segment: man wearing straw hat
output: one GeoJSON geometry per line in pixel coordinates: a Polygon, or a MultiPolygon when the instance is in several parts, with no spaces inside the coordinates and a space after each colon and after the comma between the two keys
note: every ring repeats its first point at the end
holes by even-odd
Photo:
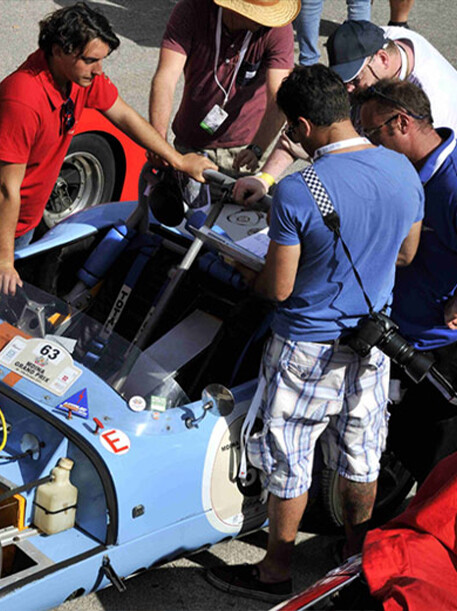
{"type": "MultiPolygon", "coordinates": [[[[179,76],[184,72],[184,87],[183,96],[172,126],[176,138],[175,144],[179,151],[204,151],[221,169],[235,176],[243,166],[252,172],[282,126],[284,119],[276,104],[276,93],[283,79],[293,67],[293,33],[291,22],[300,11],[300,0],[180,0],[173,11],[166,28],[162,43],[159,64],[152,81],[150,101],[150,121],[162,136],[166,137],[171,115],[175,90],[179,76]]],[[[156,155],[152,162],[162,163],[156,155]]]]}

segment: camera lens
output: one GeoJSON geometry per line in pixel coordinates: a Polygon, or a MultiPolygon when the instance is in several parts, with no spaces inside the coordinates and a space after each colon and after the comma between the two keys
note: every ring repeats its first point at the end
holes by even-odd
{"type": "Polygon", "coordinates": [[[404,368],[406,372],[416,383],[421,381],[426,376],[434,361],[427,355],[415,350],[402,336],[398,334],[395,330],[391,329],[381,340],[377,346],[396,363],[404,368]]]}

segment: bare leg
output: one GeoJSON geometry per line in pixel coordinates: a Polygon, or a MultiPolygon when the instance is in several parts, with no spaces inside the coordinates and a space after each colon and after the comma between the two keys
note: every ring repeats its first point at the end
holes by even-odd
{"type": "Polygon", "coordinates": [[[346,537],[345,555],[349,556],[361,551],[365,535],[368,528],[368,521],[370,520],[376,496],[377,486],[377,482],[367,483],[361,483],[352,481],[340,476],[339,479],[339,489],[341,496],[346,537]]]}
{"type": "Polygon", "coordinates": [[[390,0],[390,21],[396,23],[402,23],[407,22],[410,10],[414,4],[414,0],[390,0]]]}
{"type": "Polygon", "coordinates": [[[300,522],[308,500],[308,492],[300,496],[292,499],[283,499],[270,494],[268,507],[269,527],[269,533],[267,553],[263,560],[258,565],[261,580],[268,583],[279,582],[290,579],[292,556],[294,545],[300,522]]]}

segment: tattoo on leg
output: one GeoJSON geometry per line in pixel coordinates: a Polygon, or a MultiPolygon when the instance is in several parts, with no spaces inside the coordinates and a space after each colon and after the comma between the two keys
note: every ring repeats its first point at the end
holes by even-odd
{"type": "Polygon", "coordinates": [[[377,482],[367,483],[356,482],[341,478],[340,490],[342,499],[343,513],[345,517],[345,521],[354,526],[362,523],[368,521],[371,517],[376,494],[377,482]]]}

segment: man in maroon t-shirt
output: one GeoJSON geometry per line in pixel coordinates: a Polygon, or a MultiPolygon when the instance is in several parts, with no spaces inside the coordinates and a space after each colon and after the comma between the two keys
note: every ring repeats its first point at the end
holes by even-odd
{"type": "Polygon", "coordinates": [[[150,122],[163,137],[167,136],[176,85],[180,74],[184,72],[184,90],[182,100],[172,126],[176,138],[175,145],[181,151],[197,150],[205,152],[223,171],[236,174],[245,165],[251,172],[257,167],[259,160],[282,126],[284,119],[276,104],[276,93],[282,81],[293,67],[294,57],[292,21],[300,9],[300,0],[180,0],[173,11],[167,26],[162,43],[159,64],[152,81],[150,104],[150,122]]]}
{"type": "Polygon", "coordinates": [[[183,156],[170,146],[151,125],[122,100],[115,87],[102,72],[102,60],[121,44],[104,16],[83,3],[57,10],[40,23],[39,49],[29,57],[23,65],[0,83],[0,291],[13,294],[21,280],[14,266],[14,249],[29,243],[34,229],[38,224],[57,178],[76,125],[85,107],[97,108],[115,125],[142,146],[162,156],[173,166],[203,181],[202,169],[216,167],[210,161],[197,155],[183,156]]]}

